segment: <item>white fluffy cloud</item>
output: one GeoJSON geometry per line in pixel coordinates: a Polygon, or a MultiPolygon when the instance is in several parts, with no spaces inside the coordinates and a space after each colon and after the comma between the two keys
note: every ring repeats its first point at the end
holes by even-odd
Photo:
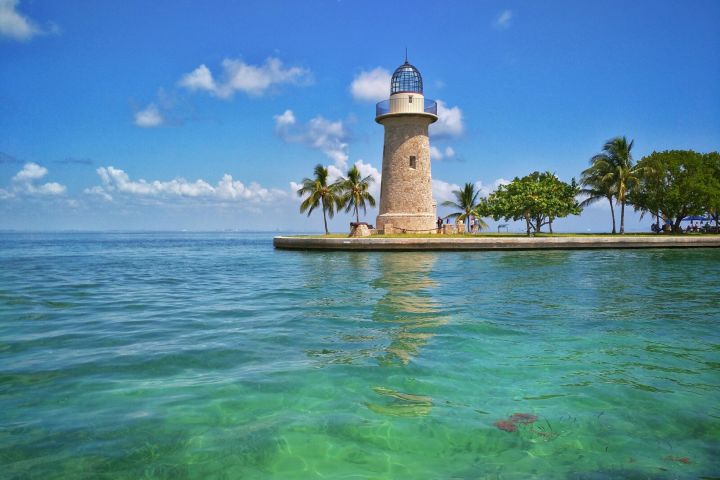
{"type": "Polygon", "coordinates": [[[126,172],[113,166],[101,167],[96,170],[101,180],[101,185],[86,189],[84,193],[98,195],[107,200],[112,200],[114,194],[120,194],[143,197],[166,198],[193,198],[220,201],[245,201],[251,203],[260,203],[272,201],[287,197],[287,192],[277,189],[267,189],[254,182],[246,185],[226,173],[214,186],[201,178],[191,182],[182,178],[165,181],[147,181],[143,179],[132,180],[126,172]]]}
{"type": "Polygon", "coordinates": [[[151,128],[161,126],[164,122],[164,118],[158,107],[155,103],[151,103],[146,108],[135,113],[134,121],[135,125],[145,128],[151,128]]]}
{"type": "Polygon", "coordinates": [[[330,121],[320,116],[310,119],[305,135],[306,140],[312,147],[320,150],[328,156],[340,169],[346,166],[348,158],[348,145],[345,140],[347,136],[345,128],[342,121],[330,121]]]}
{"type": "Polygon", "coordinates": [[[432,181],[432,187],[433,197],[436,202],[440,206],[442,202],[449,200],[455,200],[455,197],[452,192],[460,189],[459,185],[453,183],[449,183],[442,180],[433,178],[432,181]]]}
{"type": "Polygon", "coordinates": [[[506,179],[502,178],[498,178],[490,185],[486,185],[481,181],[479,180],[474,183],[476,190],[480,192],[480,196],[485,197],[489,196],[492,193],[501,185],[506,185],[510,183],[510,181],[506,179]]]}
{"type": "Polygon", "coordinates": [[[112,201],[113,199],[111,195],[101,186],[93,186],[84,190],[84,193],[98,196],[102,198],[107,201],[112,201]]]}
{"type": "Polygon", "coordinates": [[[307,69],[299,67],[285,67],[280,59],[270,57],[261,65],[252,65],[236,59],[225,59],[222,63],[222,72],[218,81],[208,67],[204,63],[191,72],[182,76],[179,85],[192,91],[204,91],[223,99],[231,98],[236,92],[240,91],[252,96],[258,96],[264,94],[271,86],[284,84],[303,85],[311,83],[312,79],[311,72],[307,69]]]}
{"type": "Polygon", "coordinates": [[[369,176],[373,178],[373,182],[370,186],[369,191],[374,197],[379,202],[380,191],[381,177],[381,173],[379,170],[369,163],[367,163],[362,160],[358,160],[355,164],[363,177],[369,176]]]}
{"type": "Polygon", "coordinates": [[[22,169],[14,176],[12,180],[16,182],[24,183],[39,179],[45,176],[48,172],[47,168],[44,167],[32,162],[29,162],[24,165],[22,169]]]}
{"type": "Polygon", "coordinates": [[[330,184],[335,182],[339,179],[344,176],[344,171],[334,165],[330,165],[327,167],[328,173],[328,183],[330,184]]]}
{"type": "Polygon", "coordinates": [[[179,82],[180,85],[190,90],[202,90],[214,92],[217,88],[212,74],[206,65],[202,64],[191,72],[183,76],[179,82]]]}
{"type": "Polygon", "coordinates": [[[49,182],[36,187],[30,184],[31,189],[31,193],[36,193],[44,195],[59,195],[65,193],[66,187],[56,182],[49,182]]]}
{"type": "Polygon", "coordinates": [[[430,126],[430,134],[435,137],[456,137],[462,135],[464,131],[463,114],[462,110],[458,106],[448,107],[445,102],[441,100],[437,100],[438,117],[438,121],[430,126]]]}
{"type": "Polygon", "coordinates": [[[451,146],[447,146],[443,151],[434,146],[430,146],[430,156],[432,160],[440,160],[447,159],[449,160],[455,157],[456,152],[451,146]]]}
{"type": "Polygon", "coordinates": [[[283,114],[274,116],[276,132],[285,142],[294,143],[301,143],[315,149],[319,150],[329,157],[337,168],[345,169],[349,157],[348,153],[347,132],[342,120],[332,121],[328,120],[321,116],[314,117],[305,125],[298,125],[294,113],[288,109],[283,114]]]}
{"type": "Polygon", "coordinates": [[[28,40],[37,35],[45,32],[30,19],[17,10],[19,0],[0,0],[0,36],[8,37],[17,40],[28,40]]]}
{"type": "Polygon", "coordinates": [[[494,24],[495,27],[502,30],[507,29],[511,26],[512,18],[513,18],[513,14],[512,10],[504,10],[495,17],[494,24]]]}
{"type": "Polygon", "coordinates": [[[49,182],[39,185],[34,182],[44,177],[48,174],[48,169],[33,162],[28,162],[23,167],[12,179],[12,187],[9,189],[0,189],[0,198],[11,198],[17,195],[60,195],[66,192],[66,187],[56,182],[49,182]]]}
{"type": "Polygon", "coordinates": [[[276,128],[281,129],[285,127],[291,126],[296,123],[296,119],[294,114],[292,110],[288,109],[283,114],[274,116],[276,123],[276,128]]]}
{"type": "Polygon", "coordinates": [[[386,70],[380,67],[378,67],[372,70],[360,72],[354,79],[350,86],[350,90],[353,98],[360,101],[377,102],[387,98],[390,92],[391,74],[386,70]]]}

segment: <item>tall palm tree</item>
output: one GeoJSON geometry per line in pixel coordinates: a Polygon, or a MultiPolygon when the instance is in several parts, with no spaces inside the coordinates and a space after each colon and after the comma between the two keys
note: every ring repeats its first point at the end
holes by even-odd
{"type": "Polygon", "coordinates": [[[356,220],[359,224],[359,209],[362,208],[365,215],[368,203],[372,207],[376,206],[376,201],[369,191],[370,184],[375,180],[369,175],[363,178],[357,166],[353,166],[347,173],[347,178],[339,178],[338,183],[341,194],[339,208],[344,207],[346,213],[354,210],[356,216],[356,220]]]}
{"type": "Polygon", "coordinates": [[[480,212],[483,202],[478,200],[480,191],[475,191],[474,183],[466,183],[463,188],[452,192],[456,198],[456,202],[450,201],[443,201],[442,206],[455,208],[460,211],[449,214],[449,217],[457,218],[461,221],[467,220],[469,230],[469,222],[470,216],[475,217],[480,230],[489,226],[480,217],[480,212]]]}
{"type": "Polygon", "coordinates": [[[633,163],[631,152],[634,141],[628,142],[625,136],[612,138],[606,142],[603,148],[603,152],[594,156],[591,160],[591,164],[597,167],[599,171],[605,172],[601,179],[610,183],[613,187],[615,197],[617,201],[621,205],[620,228],[619,233],[624,234],[624,217],[627,194],[632,187],[637,184],[638,179],[637,172],[633,163]]]}
{"type": "Polygon", "coordinates": [[[338,186],[337,182],[329,185],[327,183],[329,174],[328,169],[319,164],[314,167],[314,178],[307,178],[303,179],[301,188],[297,189],[297,194],[301,197],[307,195],[300,205],[300,212],[303,213],[307,211],[308,217],[320,205],[323,215],[325,234],[329,234],[327,223],[327,215],[331,218],[334,216],[336,205],[339,209],[339,203],[338,186]]]}
{"type": "Polygon", "coordinates": [[[614,211],[614,185],[609,181],[605,179],[608,173],[602,169],[605,165],[604,163],[600,164],[593,164],[588,168],[582,172],[581,183],[583,187],[580,192],[588,197],[579,205],[584,208],[603,199],[607,199],[609,203],[612,220],[612,234],[616,234],[616,223],[614,211]]]}

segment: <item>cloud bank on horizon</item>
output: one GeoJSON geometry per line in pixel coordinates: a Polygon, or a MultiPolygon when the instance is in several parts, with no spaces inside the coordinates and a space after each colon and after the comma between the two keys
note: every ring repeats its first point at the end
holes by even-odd
{"type": "Polygon", "coordinates": [[[113,195],[125,195],[139,197],[158,198],[170,200],[177,198],[184,198],[220,201],[243,201],[255,203],[271,202],[289,197],[288,192],[278,189],[272,189],[264,188],[254,181],[247,185],[240,181],[233,179],[232,175],[226,174],[214,185],[202,179],[191,181],[181,178],[177,178],[167,181],[147,181],[143,179],[131,180],[128,174],[121,169],[110,166],[96,169],[102,184],[85,189],[86,194],[97,195],[107,201],[113,201],[113,195]]]}
{"type": "Polygon", "coordinates": [[[27,162],[19,172],[12,177],[12,183],[10,187],[6,188],[0,188],[0,199],[21,198],[24,196],[34,196],[39,195],[44,196],[48,195],[53,196],[65,194],[67,187],[56,182],[49,182],[41,184],[35,182],[45,177],[48,173],[48,169],[34,162],[27,162]]]}

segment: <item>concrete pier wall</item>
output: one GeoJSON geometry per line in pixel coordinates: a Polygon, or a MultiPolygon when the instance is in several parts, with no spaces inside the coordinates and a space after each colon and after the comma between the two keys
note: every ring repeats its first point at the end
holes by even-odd
{"type": "Polygon", "coordinates": [[[429,238],[385,238],[379,237],[349,238],[332,238],[293,236],[280,236],[273,239],[274,247],[280,249],[313,250],[344,250],[389,251],[435,250],[441,251],[497,250],[587,249],[654,248],[677,248],[720,247],[720,235],[684,236],[588,236],[575,237],[467,237],[451,238],[440,236],[429,238]]]}

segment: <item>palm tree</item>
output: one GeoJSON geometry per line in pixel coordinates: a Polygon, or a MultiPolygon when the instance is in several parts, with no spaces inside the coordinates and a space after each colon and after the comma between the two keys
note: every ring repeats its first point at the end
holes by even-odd
{"type": "Polygon", "coordinates": [[[469,219],[471,215],[477,219],[477,223],[480,229],[489,227],[480,217],[480,212],[483,202],[478,202],[479,191],[475,191],[474,183],[466,183],[463,188],[452,192],[456,198],[456,202],[450,201],[443,201],[442,206],[455,208],[460,211],[453,213],[447,217],[456,217],[461,221],[467,220],[469,229],[469,219]]]}
{"type": "Polygon", "coordinates": [[[624,215],[627,195],[629,190],[637,183],[638,179],[637,172],[633,163],[631,151],[634,141],[628,142],[625,136],[609,139],[604,145],[602,153],[594,156],[591,160],[591,164],[603,173],[602,180],[612,185],[614,194],[617,202],[621,204],[620,234],[624,234],[624,215]]]}
{"type": "Polygon", "coordinates": [[[359,222],[359,209],[362,208],[365,215],[367,207],[366,203],[375,208],[376,201],[369,191],[369,186],[375,180],[369,175],[363,178],[357,166],[353,166],[347,173],[347,178],[339,178],[338,183],[341,194],[340,199],[339,208],[344,207],[346,213],[354,210],[356,217],[356,222],[359,222]]]}
{"type": "Polygon", "coordinates": [[[601,169],[606,164],[593,164],[588,168],[582,172],[581,182],[584,188],[580,192],[588,196],[579,206],[584,208],[603,199],[607,199],[610,206],[612,221],[612,234],[616,234],[616,223],[614,211],[614,187],[612,183],[604,178],[609,173],[601,169]]]}
{"type": "Polygon", "coordinates": [[[297,190],[298,196],[308,195],[302,202],[300,206],[300,213],[307,211],[308,217],[318,205],[322,208],[323,215],[325,234],[329,234],[327,223],[327,215],[331,218],[334,216],[336,205],[339,209],[338,182],[328,185],[327,181],[329,176],[328,169],[319,164],[314,167],[314,179],[307,178],[303,179],[301,188],[297,190]]]}

